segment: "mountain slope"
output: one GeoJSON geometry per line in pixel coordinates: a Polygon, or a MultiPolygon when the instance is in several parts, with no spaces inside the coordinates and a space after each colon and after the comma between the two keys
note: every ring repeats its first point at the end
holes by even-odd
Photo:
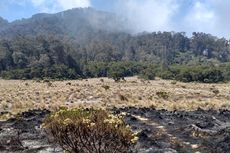
{"type": "MultiPolygon", "coordinates": [[[[11,23],[7,25],[6,29],[5,29],[0,32],[0,36],[6,38],[12,38],[18,35],[25,36],[53,35],[60,36],[68,36],[76,38],[82,37],[80,38],[83,39],[91,36],[101,31],[110,33],[113,32],[122,32],[126,31],[125,26],[122,20],[115,15],[114,14],[95,10],[91,8],[78,8],[70,10],[54,14],[44,14],[46,13],[37,14],[28,19],[18,20],[11,23]]],[[[0,24],[1,26],[1,19],[0,24]]]]}
{"type": "MultiPolygon", "coordinates": [[[[186,36],[184,32],[159,32],[135,34],[131,34],[131,30],[129,23],[114,14],[95,10],[91,8],[80,9],[78,8],[54,14],[37,14],[28,19],[18,20],[10,23],[0,18],[0,48],[0,73],[4,71],[9,71],[17,69],[31,69],[39,69],[39,77],[41,68],[47,68],[47,71],[43,71],[41,75],[45,76],[52,73],[58,67],[57,75],[63,68],[63,66],[72,70],[77,71],[77,75],[87,74],[85,76],[106,76],[108,68],[104,67],[104,70],[99,70],[98,75],[94,75],[98,67],[104,66],[101,62],[105,63],[118,62],[136,62],[160,65],[167,68],[172,65],[178,64],[191,66],[198,65],[204,65],[208,67],[217,65],[218,66],[226,62],[230,62],[230,41],[223,38],[218,38],[209,34],[194,32],[191,38],[186,36]],[[101,65],[91,64],[97,68],[87,67],[93,62],[101,65]],[[88,74],[89,69],[92,70],[94,74],[88,74]],[[62,65],[61,68],[57,66],[62,65]]],[[[134,73],[127,72],[129,75],[134,73]]],[[[137,68],[139,72],[141,70],[137,68]]],[[[135,72],[136,75],[136,67],[135,72]]]]}

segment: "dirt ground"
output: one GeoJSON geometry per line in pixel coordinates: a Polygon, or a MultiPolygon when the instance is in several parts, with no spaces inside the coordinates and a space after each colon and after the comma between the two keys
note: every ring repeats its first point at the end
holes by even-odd
{"type": "Polygon", "coordinates": [[[131,77],[126,79],[126,81],[115,83],[112,79],[104,78],[100,78],[83,80],[61,81],[35,81],[5,80],[0,80],[0,114],[1,118],[7,118],[14,114],[32,109],[44,108],[53,110],[63,106],[68,107],[101,107],[106,108],[131,106],[144,107],[148,107],[160,109],[175,110],[196,110],[197,108],[208,109],[230,109],[230,83],[216,84],[187,83],[183,83],[174,81],[157,79],[152,81],[147,81],[141,80],[136,77],[131,77]]]}

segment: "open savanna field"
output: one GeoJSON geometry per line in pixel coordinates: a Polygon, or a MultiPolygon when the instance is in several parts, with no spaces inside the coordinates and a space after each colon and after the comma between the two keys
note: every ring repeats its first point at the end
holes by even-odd
{"type": "Polygon", "coordinates": [[[41,127],[46,116],[52,111],[57,110],[61,107],[90,107],[105,108],[115,114],[125,114],[124,121],[136,132],[138,132],[138,142],[135,148],[138,153],[163,153],[167,152],[178,153],[225,153],[229,151],[230,137],[229,133],[230,121],[230,83],[213,84],[191,83],[185,83],[168,80],[157,79],[150,81],[138,79],[137,77],[124,78],[127,81],[114,82],[114,80],[106,78],[100,78],[83,80],[53,81],[46,80],[40,81],[36,81],[30,80],[26,81],[20,80],[0,80],[0,109],[1,114],[0,127],[0,152],[4,153],[21,151],[28,152],[50,153],[53,152],[63,153],[62,149],[50,142],[46,134],[41,127]]]}
{"type": "Polygon", "coordinates": [[[212,108],[215,109],[230,109],[230,83],[213,84],[191,83],[185,83],[168,80],[157,79],[152,81],[141,80],[136,77],[131,77],[126,79],[126,81],[120,82],[115,82],[111,79],[105,78],[100,78],[83,80],[59,81],[40,81],[6,80],[0,80],[0,107],[1,117],[3,118],[31,109],[44,108],[52,110],[56,110],[60,107],[99,107],[106,108],[131,106],[144,107],[151,107],[159,109],[176,110],[196,110],[197,108],[208,109],[212,108]]]}

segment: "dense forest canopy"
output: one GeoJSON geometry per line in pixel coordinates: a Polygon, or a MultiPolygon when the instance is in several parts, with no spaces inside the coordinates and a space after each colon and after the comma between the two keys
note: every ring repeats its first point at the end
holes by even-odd
{"type": "MultiPolygon", "coordinates": [[[[230,62],[230,41],[224,38],[218,38],[209,34],[198,32],[194,32],[191,37],[187,37],[184,32],[160,32],[133,34],[126,21],[113,14],[95,10],[90,7],[85,9],[74,9],[54,14],[39,14],[35,15],[29,19],[20,20],[9,23],[0,17],[0,71],[3,77],[17,79],[26,78],[30,79],[36,77],[40,78],[45,77],[63,78],[93,77],[108,76],[114,66],[118,66],[122,71],[122,64],[127,65],[131,64],[130,70],[119,73],[126,76],[135,75],[141,72],[152,76],[149,72],[153,73],[151,68],[156,67],[154,73],[158,73],[160,68],[168,73],[169,69],[171,74],[174,65],[183,65],[187,67],[203,65],[199,69],[217,67],[218,68],[230,62]],[[97,70],[101,69],[99,75],[97,70]],[[123,63],[117,65],[116,62],[123,63]],[[149,70],[147,73],[145,69],[149,70]],[[17,75],[15,77],[15,70],[17,75]]],[[[174,73],[172,79],[180,77],[174,74],[177,72],[179,75],[179,71],[173,71],[174,73]]],[[[226,66],[224,73],[228,74],[226,66]]],[[[191,81],[196,81],[196,79],[190,79],[191,81]]],[[[118,73],[111,73],[117,75],[118,73]]]]}

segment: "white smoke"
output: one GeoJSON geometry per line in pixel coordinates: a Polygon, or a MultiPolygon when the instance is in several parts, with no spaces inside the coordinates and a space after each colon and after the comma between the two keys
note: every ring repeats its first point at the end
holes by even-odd
{"type": "MultiPolygon", "coordinates": [[[[212,1],[212,5],[215,6],[213,11],[215,15],[214,19],[215,23],[215,27],[211,30],[214,32],[219,36],[223,36],[227,38],[230,38],[230,15],[229,11],[230,7],[230,1],[228,0],[210,0],[212,1]]],[[[211,31],[210,32],[211,34],[211,31]]]]}
{"type": "Polygon", "coordinates": [[[196,1],[192,6],[190,10],[189,9],[186,15],[185,13],[185,17],[181,19],[181,23],[180,28],[183,28],[180,30],[184,30],[190,33],[195,32],[202,32],[213,33],[217,30],[215,29],[216,19],[216,15],[213,9],[211,9],[211,6],[206,4],[199,1],[196,1]]]}
{"type": "Polygon", "coordinates": [[[185,31],[189,36],[193,32],[203,32],[210,33],[217,36],[222,37],[230,38],[230,29],[229,31],[230,23],[230,15],[229,11],[230,5],[230,0],[124,0],[117,0],[116,7],[115,11],[124,16],[132,23],[132,28],[134,28],[136,32],[149,31],[147,32],[160,31],[178,31],[176,32],[185,31]]]}
{"type": "Polygon", "coordinates": [[[135,32],[140,32],[145,31],[149,32],[158,31],[174,31],[178,32],[183,31],[189,35],[193,32],[201,32],[210,33],[217,36],[222,37],[230,38],[230,15],[229,11],[230,7],[230,0],[0,0],[0,6],[1,10],[7,10],[7,5],[11,5],[16,3],[18,5],[23,5],[25,8],[32,5],[37,12],[55,13],[61,11],[77,7],[94,7],[91,5],[100,1],[103,5],[103,1],[112,5],[107,10],[113,10],[120,15],[126,18],[130,21],[129,28],[133,28],[135,32]]]}
{"type": "Polygon", "coordinates": [[[43,12],[50,13],[54,13],[60,11],[66,10],[68,9],[82,7],[82,8],[91,6],[90,0],[31,0],[31,2],[35,8],[36,8],[43,12]]]}
{"type": "Polygon", "coordinates": [[[91,5],[90,0],[57,0],[58,4],[64,9],[66,9],[64,10],[73,8],[77,7],[81,7],[83,8],[85,7],[89,7],[91,5]]]}
{"type": "Polygon", "coordinates": [[[164,2],[161,1],[163,0],[130,0],[122,1],[124,0],[119,0],[116,8],[117,12],[126,17],[131,23],[136,32],[149,31],[159,31],[164,29],[165,30],[172,30],[173,28],[171,24],[172,21],[171,21],[178,8],[178,4],[174,2],[176,1],[174,0],[164,0],[164,2]]]}

